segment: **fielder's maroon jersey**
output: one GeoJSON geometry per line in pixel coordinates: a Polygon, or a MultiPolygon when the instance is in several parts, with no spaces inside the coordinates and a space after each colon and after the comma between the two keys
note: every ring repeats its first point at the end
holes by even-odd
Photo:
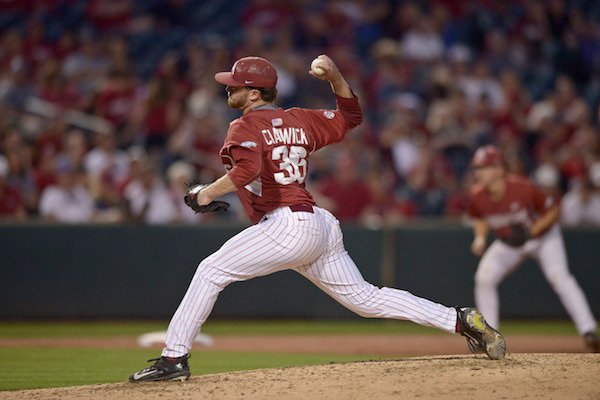
{"type": "Polygon", "coordinates": [[[315,205],[314,199],[304,187],[308,169],[308,157],[315,151],[329,144],[342,140],[346,132],[362,122],[362,114],[357,98],[344,98],[337,96],[336,101],[338,106],[337,110],[315,110],[296,108],[284,110],[270,105],[258,107],[239,118],[231,122],[224,145],[220,152],[221,159],[228,172],[229,177],[238,188],[237,193],[246,213],[253,223],[260,221],[264,214],[280,207],[300,204],[315,205]]]}
{"type": "Polygon", "coordinates": [[[486,190],[482,187],[475,188],[471,194],[468,210],[468,213],[471,217],[485,220],[498,238],[506,238],[510,233],[510,225],[515,223],[530,227],[540,214],[544,213],[555,205],[555,201],[552,197],[545,194],[527,179],[517,176],[511,175],[507,177],[507,185],[504,197],[498,201],[492,199],[486,190]]]}

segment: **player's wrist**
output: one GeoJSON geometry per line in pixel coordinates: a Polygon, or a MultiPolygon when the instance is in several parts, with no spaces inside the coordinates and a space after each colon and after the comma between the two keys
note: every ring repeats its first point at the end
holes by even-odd
{"type": "Polygon", "coordinates": [[[351,93],[351,91],[349,85],[340,73],[338,73],[338,76],[333,78],[329,81],[331,85],[332,89],[334,93],[343,97],[349,97],[347,93],[351,93]]]}
{"type": "Polygon", "coordinates": [[[210,186],[209,186],[199,192],[196,197],[196,201],[200,206],[208,204],[214,200],[214,197],[211,195],[210,190],[210,186]]]}
{"type": "Polygon", "coordinates": [[[485,243],[485,237],[481,236],[476,236],[473,241],[473,244],[476,246],[484,245],[485,243]]]}
{"type": "Polygon", "coordinates": [[[538,225],[534,224],[535,225],[532,225],[528,232],[530,236],[530,237],[534,238],[538,237],[541,233],[542,232],[542,228],[538,225]]]}

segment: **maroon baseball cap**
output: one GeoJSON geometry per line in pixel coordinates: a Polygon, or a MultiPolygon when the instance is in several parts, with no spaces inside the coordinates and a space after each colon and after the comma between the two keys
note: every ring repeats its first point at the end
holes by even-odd
{"type": "Polygon", "coordinates": [[[244,57],[235,62],[230,72],[220,72],[215,75],[215,80],[224,85],[242,87],[247,86],[263,88],[275,88],[277,81],[277,72],[271,63],[265,59],[260,57],[244,57]]]}
{"type": "Polygon", "coordinates": [[[477,149],[471,162],[471,167],[476,168],[503,164],[503,159],[502,155],[500,151],[496,146],[492,145],[487,145],[481,147],[477,149]]]}

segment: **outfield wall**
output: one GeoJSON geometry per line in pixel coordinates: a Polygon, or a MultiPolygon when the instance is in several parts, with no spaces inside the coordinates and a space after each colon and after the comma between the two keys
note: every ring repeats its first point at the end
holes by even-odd
{"type": "MultiPolygon", "coordinates": [[[[0,226],[0,318],[168,318],[173,313],[185,291],[198,263],[243,227],[239,226],[190,227],[186,226],[67,226],[28,225],[24,226],[0,226]]],[[[377,285],[389,284],[448,305],[473,304],[473,275],[478,260],[469,254],[470,231],[459,225],[420,223],[383,231],[351,226],[344,227],[346,247],[367,279],[377,285]]],[[[290,271],[231,285],[225,289],[214,308],[213,317],[239,317],[346,318],[354,316],[299,275],[290,271]]],[[[565,312],[535,263],[529,260],[505,281],[500,289],[503,316],[515,318],[565,318],[565,312]]],[[[573,272],[586,293],[596,315],[600,317],[600,230],[566,230],[565,238],[573,272]]]]}

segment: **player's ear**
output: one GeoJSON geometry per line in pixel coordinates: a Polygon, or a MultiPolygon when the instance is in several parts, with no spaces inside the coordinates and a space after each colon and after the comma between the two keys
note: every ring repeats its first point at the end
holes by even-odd
{"type": "Polygon", "coordinates": [[[254,88],[250,90],[248,94],[249,98],[249,100],[254,101],[260,100],[261,98],[261,94],[259,90],[254,88]]]}

